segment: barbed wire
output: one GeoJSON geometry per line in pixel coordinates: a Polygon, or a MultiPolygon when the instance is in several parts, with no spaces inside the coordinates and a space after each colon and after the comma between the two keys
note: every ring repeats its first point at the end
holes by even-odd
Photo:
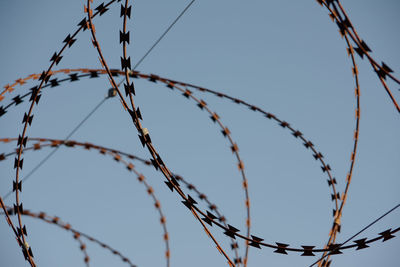
{"type": "MultiPolygon", "coordinates": [[[[50,224],[53,224],[63,229],[72,233],[74,238],[78,241],[80,245],[80,249],[84,255],[84,261],[87,266],[89,266],[90,259],[87,250],[86,244],[83,242],[81,236],[109,251],[113,254],[118,256],[122,261],[127,263],[130,267],[136,267],[129,258],[125,257],[122,253],[115,249],[111,247],[107,244],[87,234],[82,232],[75,229],[68,223],[64,222],[57,216],[51,216],[43,212],[33,212],[29,210],[25,209],[23,215],[38,219],[50,224]]],[[[9,214],[13,215],[13,209],[8,206],[9,214]]]]}
{"type": "MultiPolygon", "coordinates": [[[[131,154],[110,148],[100,146],[85,142],[85,143],[71,140],[67,140],[43,138],[31,138],[26,141],[29,142],[36,142],[30,147],[25,148],[24,151],[37,151],[44,148],[64,146],[68,148],[82,147],[87,150],[95,149],[102,155],[110,155],[115,161],[123,163],[129,171],[133,171],[138,177],[138,181],[144,183],[146,190],[154,199],[156,209],[158,209],[160,214],[160,221],[164,228],[165,224],[165,219],[160,208],[161,206],[159,202],[155,197],[152,187],[147,184],[143,175],[137,172],[134,165],[123,158],[137,160],[147,166],[153,166],[152,162],[131,154]]],[[[385,241],[393,238],[396,232],[400,231],[400,227],[398,227],[393,230],[391,228],[381,232],[378,237],[370,238],[365,238],[354,241],[354,245],[342,246],[345,244],[340,244],[340,249],[337,244],[329,246],[329,248],[314,248],[317,246],[302,246],[303,249],[280,246],[274,246],[272,243],[265,246],[276,249],[274,252],[284,254],[288,251],[301,252],[303,256],[312,256],[313,252],[330,252],[330,254],[337,254],[342,253],[340,250],[344,250],[352,248],[356,248],[357,250],[369,247],[368,244],[381,240],[385,241]]],[[[195,192],[199,200],[205,201],[212,212],[207,211],[207,215],[204,220],[210,224],[217,223],[216,219],[225,225],[223,229],[227,231],[233,227],[226,224],[226,218],[219,211],[217,206],[209,201],[209,198],[203,193],[198,190],[196,186],[186,180],[180,175],[174,174],[176,181],[184,183],[189,190],[195,192]],[[217,216],[213,215],[213,211],[217,216]]],[[[1,138],[0,142],[6,142],[16,141],[16,138],[1,138]]],[[[17,153],[18,152],[11,152],[3,155],[2,159],[5,159],[17,153]]],[[[168,234],[165,228],[164,239],[168,241],[168,234]]],[[[235,242],[231,244],[233,248],[237,248],[237,244],[235,242]]],[[[14,211],[12,209],[8,209],[9,213],[14,211]]],[[[169,255],[169,250],[167,249],[166,255],[169,255]]],[[[273,242],[276,244],[283,244],[279,242],[273,242]]],[[[255,242],[254,246],[258,246],[255,242]]],[[[395,208],[398,208],[398,204],[395,208]]],[[[259,245],[263,245],[261,242],[259,245]]]]}
{"type": "MultiPolygon", "coordinates": [[[[322,253],[320,260],[314,263],[326,267],[332,264],[331,256],[353,248],[360,250],[379,240],[386,241],[393,238],[400,228],[390,228],[381,232],[375,237],[356,240],[350,245],[344,245],[357,235],[340,244],[335,243],[337,236],[341,229],[341,219],[348,194],[355,166],[360,132],[360,92],[359,75],[354,52],[362,58],[366,57],[399,114],[400,108],[386,81],[387,78],[400,85],[400,80],[393,75],[393,70],[383,62],[379,64],[371,55],[372,51],[356,31],[347,14],[338,0],[316,0],[319,4],[327,9],[330,17],[338,26],[339,32],[345,41],[346,50],[351,60],[351,70],[354,77],[356,102],[355,107],[355,122],[352,148],[350,154],[350,164],[345,180],[345,190],[339,193],[336,187],[337,179],[333,177],[330,165],[326,163],[322,154],[309,139],[304,137],[303,133],[275,115],[245,101],[220,92],[191,84],[164,78],[154,74],[144,74],[131,68],[131,59],[127,52],[127,46],[130,42],[130,33],[127,28],[127,23],[131,16],[132,7],[127,0],[119,7],[123,30],[119,32],[119,41],[122,45],[121,70],[110,68],[103,54],[100,43],[97,38],[94,19],[97,15],[101,16],[109,10],[112,4],[121,0],[100,3],[96,8],[92,7],[93,0],[87,0],[84,7],[85,17],[78,24],[78,29],[72,34],[68,34],[61,49],[54,53],[50,60],[50,66],[40,74],[33,74],[6,85],[0,95],[0,102],[15,92],[16,87],[25,85],[28,81],[38,81],[39,85],[29,88],[30,92],[23,92],[15,95],[9,103],[0,107],[0,117],[4,116],[10,108],[17,106],[29,98],[29,107],[22,119],[23,129],[18,137],[0,138],[0,142],[17,142],[17,147],[14,152],[0,154],[0,161],[15,154],[14,166],[15,176],[11,192],[15,192],[15,203],[12,208],[5,205],[1,196],[0,201],[7,223],[11,228],[26,260],[32,267],[36,266],[32,250],[27,239],[27,228],[22,219],[22,215],[34,217],[59,226],[72,232],[79,243],[84,256],[84,262],[89,267],[89,257],[86,251],[86,245],[80,240],[81,235],[120,256],[122,261],[134,266],[129,259],[116,250],[98,240],[73,229],[67,224],[63,223],[56,217],[50,217],[43,213],[36,214],[24,209],[21,201],[23,157],[24,151],[35,151],[45,147],[58,147],[62,145],[69,147],[79,146],[88,149],[96,149],[102,154],[110,155],[115,160],[122,163],[138,177],[139,182],[143,183],[159,214],[166,248],[165,252],[166,264],[170,267],[170,254],[169,237],[166,225],[166,220],[159,201],[154,194],[154,190],[145,179],[128,160],[138,160],[147,165],[151,165],[164,176],[166,186],[178,196],[201,226],[226,261],[229,266],[247,266],[250,247],[274,249],[274,253],[285,254],[289,252],[298,253],[302,256],[315,256],[315,253],[322,253]],[[322,172],[326,175],[331,192],[331,199],[334,205],[332,226],[329,231],[328,240],[323,247],[312,245],[292,246],[287,243],[264,241],[268,238],[253,235],[251,227],[249,183],[245,173],[245,167],[239,153],[239,148],[227,126],[223,124],[219,114],[215,111],[202,99],[194,95],[193,91],[209,94],[259,113],[265,118],[288,130],[294,138],[301,141],[305,149],[311,151],[313,156],[321,165],[322,172]],[[245,223],[246,227],[244,235],[240,233],[241,229],[227,223],[227,219],[209,199],[205,194],[200,192],[194,184],[188,182],[168,168],[150,137],[150,131],[144,127],[142,112],[135,102],[135,79],[143,79],[155,83],[160,82],[167,88],[180,93],[206,113],[219,128],[236,159],[236,165],[241,176],[246,212],[245,223]],[[151,158],[147,160],[128,153],[92,144],[68,140],[70,136],[64,140],[28,137],[28,132],[34,117],[33,112],[40,102],[43,89],[50,87],[56,87],[67,81],[74,82],[86,77],[96,78],[103,74],[107,75],[111,88],[108,97],[118,96],[124,109],[131,119],[137,131],[140,143],[147,148],[151,158]],[[102,69],[85,68],[52,70],[63,58],[62,54],[76,42],[78,33],[87,30],[91,33],[93,46],[98,54],[102,69]],[[233,258],[222,248],[220,240],[210,231],[211,227],[216,228],[228,238],[234,254],[233,258]],[[125,96],[120,89],[121,83],[117,83],[113,77],[123,75],[125,96]],[[244,254],[240,258],[237,239],[244,241],[244,254]],[[188,190],[194,192],[197,197],[193,198],[179,183],[185,184],[188,190]],[[196,200],[205,202],[209,209],[200,208],[196,200]],[[53,78],[59,74],[69,74],[68,78],[53,78]],[[37,142],[31,147],[27,147],[27,143],[33,141],[37,142]],[[16,216],[17,225],[11,219],[11,214],[16,216]]],[[[390,212],[386,213],[367,227],[369,227],[398,207],[398,204],[390,212]]],[[[194,1],[191,1],[177,19],[181,16],[194,1]]],[[[169,31],[169,27],[161,38],[169,31]]]]}

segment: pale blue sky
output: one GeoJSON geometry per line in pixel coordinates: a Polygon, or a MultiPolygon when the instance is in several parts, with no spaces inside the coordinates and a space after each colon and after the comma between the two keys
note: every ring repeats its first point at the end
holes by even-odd
{"type": "MultiPolygon", "coordinates": [[[[328,17],[328,12],[314,1],[203,1],[197,0],[166,37],[140,66],[140,72],[154,74],[220,91],[258,106],[288,122],[310,139],[324,156],[338,182],[338,188],[342,191],[349,166],[354,126],[354,82],[351,72],[351,62],[336,26],[328,17]]],[[[287,131],[252,111],[224,100],[195,92],[195,96],[203,98],[229,128],[233,138],[238,144],[248,177],[252,208],[252,233],[270,242],[288,243],[293,246],[308,245],[324,246],[332,222],[330,193],[325,176],[309,151],[287,131]]],[[[58,216],[80,230],[96,237],[124,253],[138,266],[165,266],[164,247],[158,216],[142,185],[120,164],[95,152],[78,149],[61,148],[23,187],[22,198],[25,208],[58,216]]],[[[144,126],[150,130],[153,143],[169,168],[193,183],[216,203],[231,224],[245,232],[245,212],[241,180],[227,142],[205,112],[200,111],[193,103],[162,85],[135,79],[137,104],[142,112],[144,126]]],[[[368,62],[357,57],[360,75],[361,95],[361,115],[359,152],[338,241],[343,241],[399,202],[400,140],[399,116],[368,62]]],[[[65,37],[76,30],[76,25],[84,16],[83,9],[84,1],[5,1],[0,2],[0,32],[1,86],[33,73],[39,73],[48,67],[51,56],[60,49],[65,37]]],[[[171,266],[224,266],[225,261],[180,200],[165,187],[163,175],[137,162],[137,168],[154,188],[166,215],[171,247],[171,266]]],[[[34,109],[35,118],[27,136],[36,137],[63,138],[104,96],[110,86],[106,77],[84,80],[44,90],[40,105],[34,109]]],[[[399,27],[399,1],[353,1],[342,2],[360,35],[368,44],[378,62],[385,61],[400,78],[399,27]]],[[[149,158],[147,150],[142,148],[130,118],[123,110],[117,98],[107,101],[71,139],[111,147],[149,158]]],[[[149,0],[134,2],[130,24],[131,40],[128,51],[134,64],[189,2],[181,0],[170,1],[149,0]]],[[[23,218],[38,266],[81,266],[83,257],[70,233],[36,220],[23,218]]],[[[398,237],[383,243],[379,242],[362,251],[350,250],[334,258],[333,266],[398,266],[400,241],[398,237]]],[[[94,20],[98,38],[110,67],[119,69],[122,47],[119,43],[119,31],[122,26],[119,4],[113,4],[110,11],[94,20]]],[[[96,52],[91,45],[89,31],[79,33],[77,42],[65,52],[58,68],[100,67],[96,52]]],[[[316,258],[301,257],[296,254],[280,255],[267,248],[255,249],[250,250],[249,266],[309,266],[316,258]]],[[[27,266],[5,220],[0,220],[0,266],[27,266]]],[[[28,108],[26,102],[11,110],[0,119],[0,137],[17,137],[22,131],[21,119],[28,108]]],[[[87,241],[92,266],[125,266],[117,257],[87,241]]],[[[15,173],[12,159],[0,162],[0,192],[2,196],[10,190],[15,173]]],[[[357,238],[372,237],[386,229],[399,227],[400,214],[397,210],[357,238]]],[[[24,154],[23,178],[50,150],[24,154]]],[[[212,230],[231,256],[229,244],[217,229],[212,230]]],[[[15,94],[22,94],[37,83],[32,82],[17,88],[15,94]]],[[[13,144],[1,145],[1,152],[10,152],[17,146],[13,144]]],[[[399,85],[389,83],[396,98],[400,99],[399,85]]],[[[0,104],[8,104],[11,98],[7,96],[0,104]]],[[[12,205],[14,196],[5,202],[12,205]]]]}

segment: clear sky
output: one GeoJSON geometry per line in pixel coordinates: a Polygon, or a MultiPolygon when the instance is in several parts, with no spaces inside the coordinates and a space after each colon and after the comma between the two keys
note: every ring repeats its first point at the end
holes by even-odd
{"type": "MultiPolygon", "coordinates": [[[[300,131],[313,142],[329,164],[342,192],[349,167],[353,141],[355,100],[351,61],[346,52],[346,46],[328,12],[315,1],[203,1],[197,0],[170,32],[140,66],[138,70],[216,90],[244,100],[274,114],[300,131]]],[[[326,175],[303,144],[275,122],[232,102],[194,91],[195,96],[204,99],[231,131],[245,166],[252,207],[252,233],[269,243],[280,242],[296,247],[303,245],[323,246],[327,240],[332,220],[332,204],[326,175]]],[[[121,164],[97,152],[63,147],[22,186],[23,208],[56,215],[77,229],[101,240],[120,251],[139,266],[165,266],[164,245],[158,215],[142,184],[121,164]]],[[[149,129],[153,142],[168,167],[194,184],[216,204],[229,223],[245,233],[245,208],[240,174],[237,170],[236,161],[218,127],[191,101],[162,85],[135,79],[136,103],[141,109],[144,127],[149,129]]],[[[359,149],[338,242],[345,240],[391,208],[399,203],[400,117],[368,62],[357,57],[361,90],[361,115],[359,149]]],[[[84,16],[83,7],[86,1],[71,0],[11,1],[0,1],[0,44],[0,86],[46,69],[54,52],[59,50],[66,36],[74,32],[84,16]]],[[[136,162],[137,170],[145,175],[160,201],[166,217],[171,249],[171,266],[224,266],[225,261],[189,211],[164,184],[164,177],[152,168],[136,162]]],[[[34,121],[28,131],[28,137],[64,138],[92,108],[102,100],[110,87],[107,77],[65,83],[58,87],[44,89],[40,105],[34,109],[34,121]]],[[[399,2],[395,0],[379,1],[352,1],[342,3],[360,35],[371,49],[376,60],[385,62],[399,79],[400,67],[399,2]]],[[[141,146],[130,118],[116,97],[106,101],[71,139],[106,146],[148,158],[149,152],[141,146]]],[[[128,50],[133,66],[187,4],[188,0],[148,0],[134,2],[128,28],[132,33],[128,50]]],[[[24,217],[37,266],[83,266],[83,254],[69,232],[37,220],[24,217]]],[[[334,257],[333,266],[398,266],[400,241],[398,237],[385,242],[374,242],[369,249],[358,251],[352,249],[334,257]]],[[[122,26],[119,3],[115,3],[103,16],[94,19],[97,35],[110,68],[119,68],[123,48],[119,43],[119,31],[122,26]]],[[[65,52],[58,68],[100,68],[97,52],[92,48],[89,30],[79,34],[76,43],[65,52]]],[[[280,255],[267,248],[251,248],[248,266],[307,266],[317,259],[292,253],[280,255]]],[[[3,218],[0,222],[0,266],[28,266],[7,223],[3,218]]],[[[17,137],[22,131],[22,119],[29,106],[26,101],[7,112],[0,120],[0,137],[17,137]]],[[[119,258],[87,241],[91,266],[125,266],[119,258]]],[[[400,227],[400,210],[396,210],[357,238],[372,237],[389,228],[400,227]]],[[[11,188],[15,173],[12,157],[0,163],[0,193],[3,197],[11,188]]],[[[51,150],[24,153],[23,177],[51,150]]],[[[31,81],[7,96],[0,105],[7,105],[15,95],[24,93],[38,83],[31,81]]],[[[231,257],[229,243],[217,228],[210,228],[231,257]]],[[[388,82],[396,99],[400,101],[400,85],[388,82]]],[[[16,149],[16,143],[0,144],[1,153],[16,149]]],[[[13,196],[4,201],[9,205],[15,202],[13,196]]],[[[244,244],[239,242],[241,256],[244,244]]],[[[199,207],[207,207],[199,201],[199,207]]]]}

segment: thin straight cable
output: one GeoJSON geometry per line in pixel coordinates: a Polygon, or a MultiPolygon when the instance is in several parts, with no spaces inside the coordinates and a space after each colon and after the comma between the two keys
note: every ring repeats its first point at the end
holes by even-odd
{"type": "Polygon", "coordinates": [[[400,204],[398,204],[390,210],[365,227],[357,233],[348,239],[343,243],[339,246],[331,251],[331,252],[322,257],[311,265],[308,267],[312,267],[313,266],[322,260],[326,257],[330,255],[334,252],[338,250],[344,245],[360,234],[367,229],[380,220],[392,212],[399,207],[400,207],[400,204]]]}
{"type": "Polygon", "coordinates": [[[196,0],[192,0],[184,9],[178,16],[170,25],[158,39],[153,45],[146,53],[135,65],[133,68],[134,71],[148,55],[158,44],[170,30],[175,24],[183,15],[190,7],[195,1],[196,0]]]}
{"type": "MultiPolygon", "coordinates": [[[[65,137],[65,141],[68,141],[69,138],[89,119],[100,107],[109,97],[105,97],[107,98],[102,99],[100,103],[98,103],[92,111],[86,115],[86,116],[69,134],[65,137]]],[[[43,158],[41,162],[37,165],[22,179],[21,178],[21,182],[25,181],[25,182],[43,165],[51,156],[55,154],[60,147],[59,146],[55,148],[44,158],[43,158]]],[[[3,198],[3,199],[7,199],[12,193],[14,191],[9,191],[3,198]]]]}

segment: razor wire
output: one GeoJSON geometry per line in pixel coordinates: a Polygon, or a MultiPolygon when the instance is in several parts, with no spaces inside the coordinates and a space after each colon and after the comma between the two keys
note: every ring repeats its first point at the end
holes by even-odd
{"type": "MultiPolygon", "coordinates": [[[[121,70],[110,68],[102,52],[100,43],[97,39],[94,19],[97,15],[101,16],[108,11],[115,0],[106,3],[102,3],[93,9],[92,4],[93,0],[87,0],[84,10],[87,16],[78,24],[78,29],[64,39],[62,48],[53,54],[50,66],[40,74],[32,74],[25,78],[18,79],[10,85],[6,85],[0,95],[0,101],[4,101],[9,94],[13,94],[18,85],[22,86],[31,80],[37,80],[39,85],[32,87],[29,92],[19,93],[8,104],[0,107],[0,117],[5,115],[9,109],[22,103],[29,98],[30,105],[22,118],[23,129],[19,137],[1,138],[1,142],[17,142],[16,152],[0,153],[0,161],[15,154],[14,166],[15,174],[12,190],[15,195],[15,203],[12,208],[6,206],[1,198],[1,205],[7,221],[13,232],[25,258],[31,266],[36,266],[32,250],[27,241],[27,229],[22,220],[22,215],[32,216],[58,225],[67,230],[66,224],[58,224],[58,219],[50,219],[43,215],[36,215],[24,209],[21,200],[22,185],[23,151],[28,150],[38,150],[45,146],[58,147],[62,145],[69,147],[80,146],[97,149],[103,154],[107,153],[117,161],[124,163],[128,170],[132,171],[138,176],[138,180],[144,184],[148,193],[152,197],[161,219],[166,245],[165,256],[169,267],[169,255],[168,234],[163,213],[160,208],[160,203],[153,193],[152,189],[132,164],[121,158],[137,159],[148,165],[152,165],[156,171],[161,172],[169,189],[177,195],[199,223],[226,261],[229,266],[247,266],[249,247],[262,248],[271,248],[278,254],[298,253],[303,256],[315,256],[315,253],[322,253],[319,266],[331,266],[330,256],[352,248],[358,250],[366,248],[372,243],[379,240],[386,241],[394,237],[400,228],[390,228],[379,233],[377,237],[360,239],[349,245],[334,243],[341,228],[341,217],[348,194],[356,159],[359,138],[360,110],[360,88],[357,66],[354,51],[362,58],[366,57],[397,111],[400,112],[396,99],[386,82],[387,78],[400,85],[400,81],[393,74],[392,69],[383,62],[379,64],[371,55],[372,51],[360,37],[340,2],[336,0],[324,1],[316,1],[327,9],[330,17],[338,27],[341,35],[344,39],[347,52],[351,59],[352,73],[354,77],[356,102],[354,139],[350,157],[350,166],[345,179],[345,190],[341,193],[336,190],[337,179],[331,174],[331,168],[322,155],[310,140],[284,120],[280,119],[275,115],[245,101],[217,91],[194,85],[161,77],[154,74],[144,74],[131,68],[131,60],[127,53],[127,46],[130,42],[130,33],[127,29],[127,22],[131,17],[132,6],[127,0],[121,6],[120,13],[123,23],[119,41],[122,45],[121,70]],[[325,247],[306,245],[297,247],[281,242],[269,242],[267,238],[254,235],[251,230],[250,201],[249,187],[243,162],[240,156],[238,147],[229,130],[220,117],[204,100],[197,97],[192,91],[210,94],[247,108],[276,123],[281,127],[288,130],[295,138],[303,143],[305,149],[312,151],[312,155],[321,165],[322,172],[327,175],[328,185],[332,191],[331,198],[334,204],[332,224],[325,247]],[[246,211],[246,229],[244,234],[239,233],[241,229],[226,223],[226,219],[209,199],[194,186],[168,168],[150,137],[149,130],[143,126],[143,116],[135,101],[136,92],[134,82],[131,78],[147,80],[151,82],[160,82],[167,88],[180,93],[206,113],[219,128],[236,159],[236,166],[242,178],[242,186],[246,211]],[[124,109],[130,117],[137,131],[140,143],[146,147],[151,157],[150,161],[131,154],[87,143],[80,143],[75,141],[28,137],[28,129],[32,125],[34,108],[38,106],[43,89],[57,86],[66,81],[74,82],[86,77],[95,78],[102,74],[107,75],[111,86],[110,94],[118,96],[124,109]],[[62,53],[76,42],[78,33],[86,30],[90,31],[93,46],[98,54],[102,69],[72,69],[52,70],[63,58],[62,53]],[[213,226],[228,237],[235,254],[233,258],[224,250],[217,239],[209,229],[213,226]],[[205,201],[209,209],[200,208],[197,201],[183,189],[179,182],[185,184],[188,190],[194,192],[198,201],[205,201]],[[243,258],[239,257],[236,239],[243,240],[245,247],[243,258]],[[124,94],[113,77],[124,75],[124,94]],[[68,78],[53,78],[60,73],[69,74],[68,78]],[[38,141],[33,147],[27,147],[27,142],[38,141]],[[17,217],[17,227],[11,219],[12,214],[17,217]]],[[[89,257],[86,252],[86,246],[79,238],[83,234],[72,229],[85,256],[83,261],[89,265],[89,257]]],[[[127,258],[104,243],[100,243],[103,247],[107,248],[133,266],[127,258]]],[[[94,237],[88,240],[95,241],[94,237]]]]}

